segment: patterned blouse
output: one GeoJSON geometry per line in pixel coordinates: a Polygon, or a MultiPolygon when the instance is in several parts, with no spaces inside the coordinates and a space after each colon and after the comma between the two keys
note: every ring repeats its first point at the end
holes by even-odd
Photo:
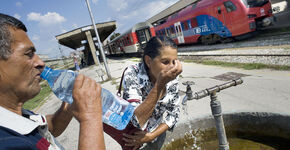
{"type": "MultiPolygon", "coordinates": [[[[140,127],[137,117],[134,115],[131,120],[133,125],[141,129],[149,132],[153,132],[161,123],[166,123],[169,127],[171,131],[179,119],[180,109],[179,103],[180,99],[178,93],[178,80],[177,78],[167,83],[166,88],[166,92],[165,96],[158,101],[153,112],[151,116],[142,128],[141,125],[140,127]]],[[[153,87],[153,85],[150,81],[145,69],[143,63],[137,63],[139,64],[129,66],[124,75],[123,85],[124,89],[123,98],[128,101],[136,108],[143,102],[153,87]]]]}

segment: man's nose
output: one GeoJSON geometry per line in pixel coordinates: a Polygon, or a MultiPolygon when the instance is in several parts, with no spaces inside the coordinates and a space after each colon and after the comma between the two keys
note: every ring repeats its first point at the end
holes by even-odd
{"type": "Polygon", "coordinates": [[[35,53],[34,62],[34,67],[36,68],[40,68],[38,69],[44,68],[45,64],[42,60],[43,59],[39,59],[41,58],[36,54],[35,53]]]}

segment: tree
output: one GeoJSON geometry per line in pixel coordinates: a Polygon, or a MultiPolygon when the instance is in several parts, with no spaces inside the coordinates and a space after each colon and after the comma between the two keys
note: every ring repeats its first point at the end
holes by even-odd
{"type": "Polygon", "coordinates": [[[110,37],[110,41],[111,41],[120,35],[120,33],[115,33],[110,37]]]}

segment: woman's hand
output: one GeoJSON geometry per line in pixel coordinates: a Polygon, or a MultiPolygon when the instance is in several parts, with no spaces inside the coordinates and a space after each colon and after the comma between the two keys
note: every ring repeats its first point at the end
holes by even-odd
{"type": "Polygon", "coordinates": [[[153,134],[149,132],[143,131],[138,131],[134,133],[132,134],[134,135],[127,134],[123,134],[123,136],[126,137],[122,139],[126,142],[125,146],[129,147],[133,147],[133,150],[137,150],[139,148],[145,143],[152,141],[155,137],[153,137],[153,134]]]}
{"type": "Polygon", "coordinates": [[[165,87],[166,84],[171,81],[175,79],[182,71],[182,65],[179,60],[175,60],[174,63],[175,61],[174,65],[170,65],[164,69],[160,71],[159,76],[158,74],[157,80],[156,82],[158,86],[163,87],[165,87]]]}

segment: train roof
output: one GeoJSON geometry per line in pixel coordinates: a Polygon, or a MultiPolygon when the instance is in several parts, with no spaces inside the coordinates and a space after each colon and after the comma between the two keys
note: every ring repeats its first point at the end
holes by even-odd
{"type": "Polygon", "coordinates": [[[116,41],[117,40],[125,35],[127,35],[129,33],[136,32],[134,31],[149,27],[150,28],[151,28],[154,26],[148,22],[141,22],[139,23],[138,23],[131,28],[129,29],[125,32],[120,35],[111,41],[112,42],[116,41]]]}

